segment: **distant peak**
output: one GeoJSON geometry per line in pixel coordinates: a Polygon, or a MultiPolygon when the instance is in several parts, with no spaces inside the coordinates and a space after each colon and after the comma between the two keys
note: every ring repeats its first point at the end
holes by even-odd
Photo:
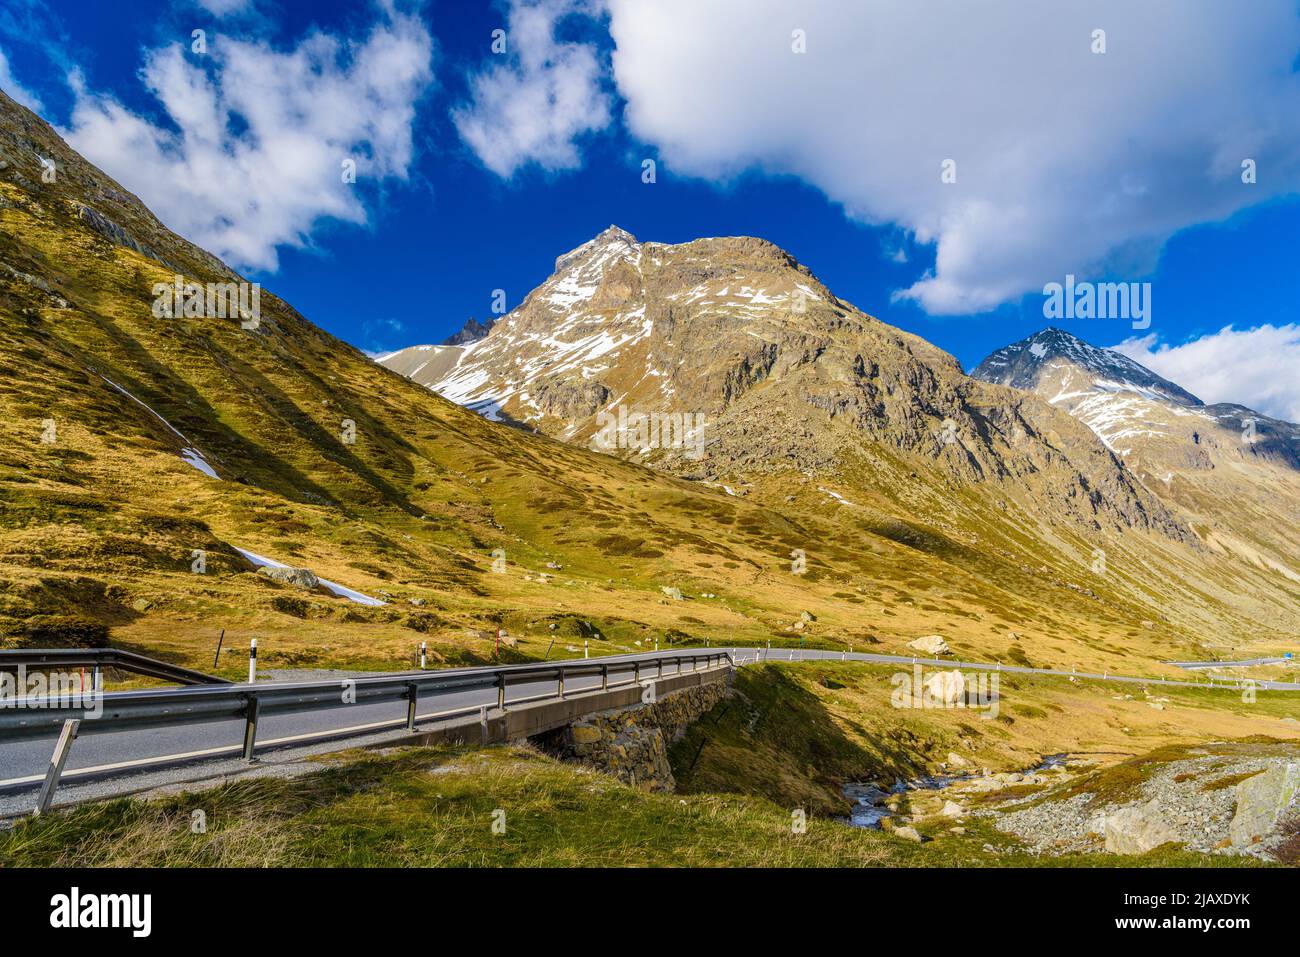
{"type": "Polygon", "coordinates": [[[481,323],[471,316],[460,331],[445,340],[442,344],[450,346],[463,346],[482,339],[488,335],[496,322],[490,317],[481,323]]]}
{"type": "Polygon", "coordinates": [[[1199,406],[1203,403],[1197,397],[1124,355],[1111,349],[1097,347],[1058,327],[1048,327],[1020,341],[998,350],[987,357],[971,374],[975,378],[1022,388],[1031,388],[1050,360],[1064,360],[1089,373],[1096,381],[1127,387],[1136,391],[1155,390],[1178,404],[1199,406]]]}

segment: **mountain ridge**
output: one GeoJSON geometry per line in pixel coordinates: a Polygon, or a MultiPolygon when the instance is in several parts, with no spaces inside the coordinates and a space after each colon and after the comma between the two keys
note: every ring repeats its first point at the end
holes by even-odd
{"type": "Polygon", "coordinates": [[[1076,520],[1153,527],[1184,541],[1191,537],[1134,485],[1090,436],[1047,408],[986,389],[966,376],[955,358],[924,340],[884,324],[836,296],[791,254],[766,240],[750,237],[712,237],[676,244],[642,242],[621,227],[613,226],[556,258],[556,270],[481,340],[454,351],[414,347],[379,360],[446,397],[494,419],[520,424],[572,443],[591,444],[599,437],[598,420],[620,412],[645,415],[693,414],[710,422],[703,455],[686,457],[673,448],[646,448],[644,441],[608,450],[690,478],[715,482],[783,469],[828,474],[843,468],[859,439],[940,468],[958,483],[1010,483],[1037,474],[1054,484],[1076,520]],[[1071,439],[1055,446],[1045,437],[1048,432],[1071,439]]]}

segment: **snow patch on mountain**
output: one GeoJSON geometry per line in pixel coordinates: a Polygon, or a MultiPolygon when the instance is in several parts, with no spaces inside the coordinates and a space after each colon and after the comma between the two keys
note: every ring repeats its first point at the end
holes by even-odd
{"type": "MultiPolygon", "coordinates": [[[[355,603],[373,607],[383,606],[388,603],[317,576],[319,584],[336,595],[347,599],[355,603]]],[[[294,567],[236,546],[231,546],[242,556],[256,567],[290,568],[294,567]]]]}
{"type": "Polygon", "coordinates": [[[221,480],[219,476],[200,451],[192,446],[188,439],[162,416],[152,408],[119,385],[101,374],[100,377],[110,386],[148,411],[185,444],[180,453],[182,460],[195,469],[214,479],[221,480]]]}

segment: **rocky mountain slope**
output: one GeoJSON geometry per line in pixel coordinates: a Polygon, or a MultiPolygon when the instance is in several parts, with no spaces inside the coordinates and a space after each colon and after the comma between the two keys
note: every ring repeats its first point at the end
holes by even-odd
{"type": "Polygon", "coordinates": [[[1111,350],[1097,348],[1061,330],[1048,329],[991,354],[972,373],[973,377],[1030,391],[1085,422],[1149,488],[1184,516],[1207,547],[1269,570],[1296,584],[1300,579],[1300,427],[1234,404],[1209,404],[1130,359],[1111,350]]]}

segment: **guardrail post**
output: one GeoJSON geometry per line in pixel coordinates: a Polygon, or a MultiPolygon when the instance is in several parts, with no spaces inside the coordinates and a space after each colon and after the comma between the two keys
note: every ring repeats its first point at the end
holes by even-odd
{"type": "Polygon", "coordinates": [[[483,705],[480,709],[480,744],[485,746],[488,742],[489,731],[488,718],[488,705],[483,705]]]}
{"type": "Polygon", "coordinates": [[[499,710],[504,711],[505,707],[506,682],[504,673],[499,673],[497,677],[497,705],[499,710]]]}
{"type": "Polygon", "coordinates": [[[638,684],[640,683],[640,663],[639,659],[634,662],[634,682],[638,684]]]}
{"type": "Polygon", "coordinates": [[[255,683],[256,678],[257,654],[257,638],[252,638],[250,642],[249,662],[248,683],[251,684],[255,683]]]}
{"type": "Polygon", "coordinates": [[[558,697],[562,700],[565,696],[565,692],[564,673],[562,669],[558,673],[558,697]]]}
{"type": "Polygon", "coordinates": [[[243,756],[246,761],[254,761],[255,741],[259,707],[259,698],[250,694],[247,698],[246,710],[246,722],[243,747],[243,756]]]}
{"type": "Polygon", "coordinates": [[[69,719],[64,722],[55,746],[50,765],[39,793],[33,815],[38,816],[48,811],[52,803],[58,783],[65,766],[70,748],[77,735],[80,723],[80,719],[69,719]]]}
{"type": "Polygon", "coordinates": [[[608,665],[602,665],[601,670],[601,691],[608,690],[608,665]]]}
{"type": "Polygon", "coordinates": [[[414,731],[416,726],[416,715],[418,695],[418,685],[412,681],[407,684],[407,691],[406,695],[407,703],[407,731],[414,731]]]}

